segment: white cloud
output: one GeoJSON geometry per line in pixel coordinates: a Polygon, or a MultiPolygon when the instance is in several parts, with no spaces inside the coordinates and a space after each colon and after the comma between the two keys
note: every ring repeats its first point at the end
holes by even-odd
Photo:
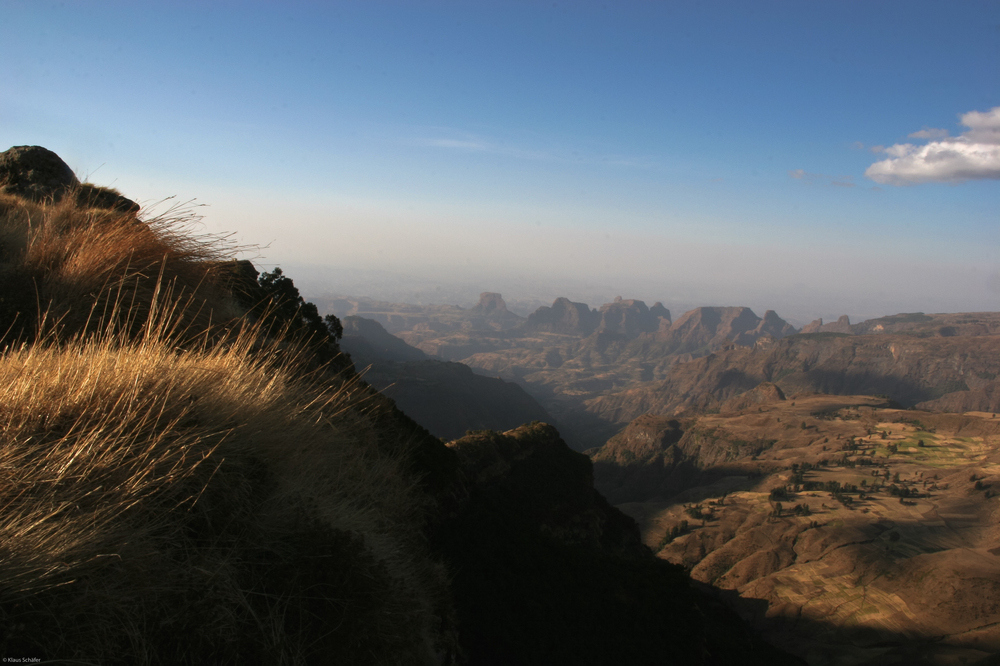
{"type": "Polygon", "coordinates": [[[915,132],[908,135],[909,138],[932,140],[937,140],[947,138],[949,134],[948,130],[931,128],[925,128],[919,131],[915,132]]]}
{"type": "Polygon", "coordinates": [[[872,164],[864,174],[878,183],[894,185],[906,185],[930,182],[958,182],[977,179],[1000,179],[1000,106],[985,112],[972,111],[961,116],[961,124],[969,129],[957,137],[949,137],[946,130],[926,128],[910,134],[910,138],[931,140],[925,145],[897,144],[884,149],[889,158],[872,164]]]}

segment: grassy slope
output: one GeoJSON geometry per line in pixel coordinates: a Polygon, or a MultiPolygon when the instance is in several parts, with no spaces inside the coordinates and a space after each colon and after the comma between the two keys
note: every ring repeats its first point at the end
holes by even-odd
{"type": "Polygon", "coordinates": [[[442,616],[447,614],[447,590],[442,569],[428,557],[421,530],[426,499],[405,467],[401,450],[364,412],[371,393],[352,379],[309,381],[294,350],[263,341],[251,328],[227,326],[238,310],[214,271],[225,250],[211,240],[188,235],[168,217],[141,224],[131,215],[77,207],[74,203],[38,204],[4,195],[0,200],[3,315],[12,344],[0,361],[0,627],[0,653],[86,663],[324,663],[334,654],[350,663],[433,663],[442,640],[442,616]]]}

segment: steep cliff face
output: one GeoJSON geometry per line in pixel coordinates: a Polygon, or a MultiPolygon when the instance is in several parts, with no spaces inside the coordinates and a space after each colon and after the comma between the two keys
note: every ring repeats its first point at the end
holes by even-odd
{"type": "Polygon", "coordinates": [[[949,412],[962,412],[975,411],[996,413],[1000,411],[1000,382],[993,380],[974,389],[951,392],[944,395],[939,398],[918,403],[915,408],[934,411],[949,412]]]}
{"type": "Polygon", "coordinates": [[[629,339],[637,337],[641,334],[656,332],[659,328],[663,314],[660,310],[666,313],[667,320],[669,320],[669,313],[661,304],[656,313],[649,309],[643,301],[633,299],[625,300],[619,297],[614,301],[604,305],[599,309],[600,322],[597,328],[597,333],[614,333],[629,339]]]}
{"type": "Polygon", "coordinates": [[[568,448],[551,426],[537,423],[504,433],[472,433],[448,445],[458,456],[465,481],[441,542],[453,579],[463,646],[471,664],[530,664],[791,664],[797,662],[750,637],[733,616],[690,587],[682,570],[656,559],[639,541],[635,523],[605,501],[593,488],[590,460],[568,448]]]}
{"type": "Polygon", "coordinates": [[[624,424],[643,413],[677,414],[699,410],[718,409],[725,401],[766,381],[773,382],[786,393],[819,391],[824,393],[886,395],[906,407],[955,392],[986,387],[1000,372],[1000,336],[960,337],[921,337],[881,335],[851,336],[840,334],[820,333],[792,336],[768,345],[752,348],[738,347],[720,351],[690,362],[673,364],[665,381],[649,383],[587,401],[587,410],[605,419],[624,424]]]}

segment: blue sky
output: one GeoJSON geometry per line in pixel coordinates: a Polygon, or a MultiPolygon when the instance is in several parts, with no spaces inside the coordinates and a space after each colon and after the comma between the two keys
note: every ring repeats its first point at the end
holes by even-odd
{"type": "Polygon", "coordinates": [[[1000,310],[1000,111],[1000,26],[997,2],[558,2],[474,2],[190,3],[0,2],[0,147],[38,143],[56,151],[80,174],[149,204],[170,195],[205,203],[205,228],[263,248],[250,256],[299,271],[312,290],[361,294],[364,282],[345,280],[343,270],[384,272],[546,301],[562,295],[593,300],[616,294],[682,305],[748,305],[803,320],[846,312],[858,318],[901,311],[1000,310]]]}

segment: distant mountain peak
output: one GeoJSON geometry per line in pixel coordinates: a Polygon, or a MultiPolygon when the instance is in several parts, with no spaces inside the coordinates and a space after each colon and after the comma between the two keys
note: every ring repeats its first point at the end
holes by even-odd
{"type": "Polygon", "coordinates": [[[492,292],[481,292],[479,303],[470,310],[484,315],[488,315],[496,313],[504,313],[508,312],[505,302],[500,293],[492,292]]]}

